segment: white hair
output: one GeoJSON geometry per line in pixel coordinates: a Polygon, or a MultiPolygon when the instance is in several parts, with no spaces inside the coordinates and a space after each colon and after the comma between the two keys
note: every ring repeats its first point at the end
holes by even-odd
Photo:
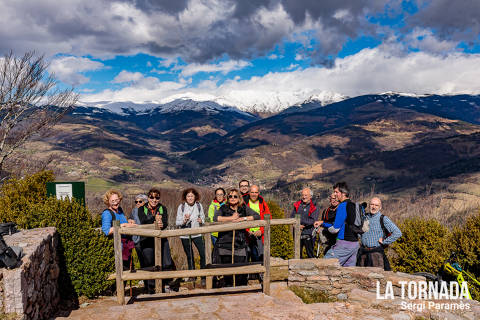
{"type": "Polygon", "coordinates": [[[301,193],[303,193],[303,191],[308,190],[309,192],[311,197],[313,197],[313,191],[309,188],[308,187],[303,189],[302,189],[301,193]]]}

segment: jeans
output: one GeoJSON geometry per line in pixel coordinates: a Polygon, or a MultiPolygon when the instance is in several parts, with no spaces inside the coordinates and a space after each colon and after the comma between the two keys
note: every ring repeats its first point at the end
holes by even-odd
{"type": "Polygon", "coordinates": [[[257,239],[257,237],[253,236],[249,236],[249,245],[248,243],[249,248],[249,252],[247,261],[256,262],[262,261],[263,253],[263,247],[259,248],[259,244],[261,247],[261,237],[257,239]]]}
{"type": "Polygon", "coordinates": [[[353,241],[337,240],[337,243],[333,246],[330,249],[324,256],[325,259],[334,258],[338,259],[341,266],[347,267],[352,266],[356,266],[357,253],[359,248],[359,242],[353,241]]]}
{"type": "Polygon", "coordinates": [[[211,237],[212,246],[215,246],[215,244],[218,238],[213,236],[212,234],[211,237]]]}
{"type": "Polygon", "coordinates": [[[203,269],[205,268],[205,248],[203,238],[203,236],[197,236],[199,237],[194,237],[190,239],[181,238],[181,241],[185,252],[187,257],[188,269],[191,270],[195,269],[194,262],[194,258],[193,247],[191,243],[195,244],[196,247],[199,252],[200,258],[200,268],[203,269]]]}

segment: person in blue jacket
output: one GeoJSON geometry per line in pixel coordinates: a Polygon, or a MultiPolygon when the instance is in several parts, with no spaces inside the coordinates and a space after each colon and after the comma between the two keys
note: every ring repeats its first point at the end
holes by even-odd
{"type": "MultiPolygon", "coordinates": [[[[119,191],[111,189],[106,192],[103,197],[103,201],[107,208],[102,213],[102,229],[103,233],[107,236],[113,235],[113,221],[117,219],[120,223],[120,226],[125,227],[129,227],[136,226],[134,220],[127,219],[120,205],[123,198],[122,194],[119,191]]],[[[131,252],[134,246],[134,242],[131,240],[131,236],[122,235],[122,252],[123,268],[127,271],[130,267],[131,252]]]]}
{"type": "Polygon", "coordinates": [[[337,258],[341,266],[356,266],[357,254],[359,247],[359,238],[354,229],[355,215],[355,203],[349,199],[349,188],[345,182],[338,182],[333,187],[334,193],[336,198],[340,203],[337,208],[334,224],[328,228],[329,233],[337,234],[337,241],[325,254],[324,258],[337,258]]]}

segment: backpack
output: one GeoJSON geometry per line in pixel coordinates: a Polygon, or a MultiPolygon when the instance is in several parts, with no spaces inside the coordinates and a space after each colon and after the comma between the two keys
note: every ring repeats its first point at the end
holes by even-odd
{"type": "MultiPolygon", "coordinates": [[[[200,214],[201,210],[201,207],[199,202],[196,202],[197,208],[200,214]]],[[[181,207],[182,213],[183,215],[185,207],[185,202],[183,202],[181,207]]],[[[161,214],[164,212],[159,213],[161,214]]]]}
{"type": "MultiPolygon", "coordinates": [[[[384,240],[389,237],[392,233],[388,231],[389,230],[385,227],[384,220],[385,216],[382,214],[380,217],[380,224],[384,235],[383,240],[384,240]]],[[[388,245],[383,244],[381,245],[385,248],[389,246],[388,245]]]]}
{"type": "Polygon", "coordinates": [[[369,223],[366,217],[365,211],[366,203],[361,203],[355,202],[355,219],[354,223],[350,226],[352,230],[355,234],[360,235],[368,231],[369,229],[369,223]]]}
{"type": "Polygon", "coordinates": [[[0,235],[10,235],[14,233],[17,233],[18,231],[16,227],[16,224],[12,222],[8,222],[6,223],[1,223],[0,226],[0,235]]]}
{"type": "Polygon", "coordinates": [[[17,254],[11,247],[7,245],[3,238],[4,237],[0,235],[0,267],[5,267],[9,269],[12,269],[18,266],[19,262],[21,261],[21,257],[22,255],[21,251],[17,254]]]}

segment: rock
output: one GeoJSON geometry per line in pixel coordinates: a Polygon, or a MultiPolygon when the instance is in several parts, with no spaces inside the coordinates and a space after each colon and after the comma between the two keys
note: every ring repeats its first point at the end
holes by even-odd
{"type": "Polygon", "coordinates": [[[338,300],[343,301],[343,300],[347,300],[348,298],[347,294],[343,293],[341,293],[336,296],[338,300]]]}
{"type": "Polygon", "coordinates": [[[410,320],[412,318],[409,314],[403,313],[396,313],[391,316],[392,320],[410,320]]]}
{"type": "Polygon", "coordinates": [[[56,230],[52,227],[27,230],[22,230],[21,232],[3,237],[9,246],[19,246],[23,248],[22,264],[18,268],[10,270],[0,269],[1,272],[4,291],[0,291],[0,299],[3,303],[2,308],[6,313],[14,312],[26,319],[50,318],[53,312],[57,307],[59,301],[58,292],[58,259],[56,251],[57,247],[52,245],[52,243],[59,244],[51,240],[55,238],[56,230]]]}
{"type": "Polygon", "coordinates": [[[369,273],[368,276],[367,274],[368,278],[377,279],[383,279],[386,277],[382,274],[377,273],[371,272],[373,273],[369,273]]]}

